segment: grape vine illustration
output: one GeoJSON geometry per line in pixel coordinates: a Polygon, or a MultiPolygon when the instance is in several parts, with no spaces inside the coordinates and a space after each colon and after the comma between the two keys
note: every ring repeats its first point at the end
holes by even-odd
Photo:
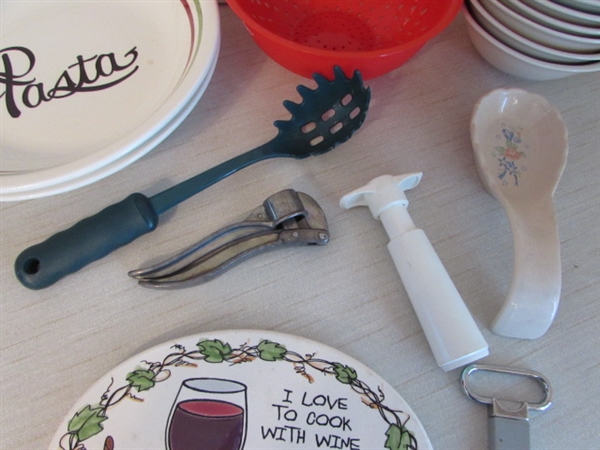
{"type": "MultiPolygon", "coordinates": [[[[391,408],[385,404],[385,396],[381,389],[375,391],[359,379],[358,373],[351,367],[338,362],[333,362],[317,358],[312,354],[301,355],[276,342],[263,340],[256,345],[243,344],[235,348],[218,339],[202,339],[196,344],[196,348],[189,350],[177,343],[171,347],[171,352],[158,362],[141,361],[140,365],[127,374],[122,385],[115,387],[115,379],[112,380],[97,404],[83,406],[68,422],[66,433],[60,438],[59,445],[60,450],[86,450],[85,441],[103,432],[103,425],[109,418],[110,409],[115,408],[121,401],[130,400],[143,402],[143,396],[159,383],[168,379],[171,375],[172,371],[180,367],[198,367],[199,363],[217,364],[224,363],[235,365],[247,363],[258,360],[269,363],[286,362],[291,364],[296,374],[304,378],[310,383],[316,382],[313,373],[334,377],[339,382],[348,386],[359,395],[366,406],[378,412],[387,425],[387,431],[382,438],[383,448],[390,450],[414,450],[418,448],[416,437],[409,431],[406,425],[410,418],[408,414],[391,408]]],[[[118,443],[109,435],[105,442],[105,449],[118,450],[118,443]]]]}

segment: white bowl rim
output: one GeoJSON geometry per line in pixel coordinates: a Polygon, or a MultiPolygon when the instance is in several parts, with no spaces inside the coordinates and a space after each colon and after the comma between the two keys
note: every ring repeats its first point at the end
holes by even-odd
{"type": "MultiPolygon", "coordinates": [[[[574,64],[580,64],[579,61],[583,64],[590,62],[600,62],[600,52],[586,54],[582,54],[555,49],[535,42],[520,35],[514,32],[500,22],[484,8],[478,0],[466,0],[477,9],[479,13],[483,15],[495,28],[512,39],[520,41],[527,46],[541,53],[558,56],[562,58],[568,58],[574,60],[574,64]]],[[[501,42],[505,45],[509,46],[503,42],[501,42]]],[[[530,56],[536,60],[537,58],[530,56]]]]}
{"type": "Polygon", "coordinates": [[[598,44],[600,47],[600,38],[596,38],[589,36],[584,36],[571,34],[564,31],[557,30],[544,25],[516,12],[507,6],[503,2],[496,0],[482,0],[491,4],[496,8],[500,9],[504,13],[514,19],[519,21],[528,27],[530,27],[546,34],[568,41],[586,44],[598,44]]]}
{"type": "MultiPolygon", "coordinates": [[[[574,33],[585,36],[600,36],[600,31],[592,27],[574,24],[562,21],[551,16],[543,13],[518,0],[510,0],[516,7],[530,14],[546,24],[550,24],[558,28],[558,29],[567,31],[573,34],[574,33]]],[[[504,0],[497,0],[501,2],[504,0]]]]}
{"type": "Polygon", "coordinates": [[[597,3],[597,0],[555,0],[556,2],[565,6],[563,2],[571,3],[570,4],[571,9],[576,9],[580,11],[585,12],[596,14],[600,14],[600,3],[597,3]]]}
{"type": "Polygon", "coordinates": [[[472,16],[465,3],[461,9],[467,21],[478,34],[487,41],[508,55],[523,62],[541,69],[551,70],[556,72],[569,73],[587,73],[600,71],[600,62],[580,65],[573,65],[554,63],[544,62],[528,56],[514,50],[497,40],[481,27],[472,16]]]}
{"type": "MultiPolygon", "coordinates": [[[[588,26],[594,26],[586,24],[590,22],[594,24],[599,23],[600,25],[600,17],[595,14],[581,11],[571,8],[546,0],[535,0],[535,3],[542,6],[545,10],[549,10],[554,12],[561,17],[560,18],[549,13],[543,12],[545,14],[568,23],[571,23],[575,25],[588,26]],[[581,20],[572,22],[567,19],[576,20],[581,20]]],[[[527,0],[520,0],[530,6],[531,2],[527,0]]],[[[532,8],[542,12],[538,9],[532,6],[532,8]]]]}

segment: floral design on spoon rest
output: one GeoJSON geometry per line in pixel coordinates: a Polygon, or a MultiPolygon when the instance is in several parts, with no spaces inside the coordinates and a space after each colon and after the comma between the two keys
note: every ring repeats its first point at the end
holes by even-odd
{"type": "Polygon", "coordinates": [[[526,157],[526,153],[521,148],[528,148],[527,144],[523,144],[521,137],[522,128],[518,127],[507,126],[506,128],[502,128],[502,132],[495,137],[501,141],[504,137],[505,142],[504,146],[496,146],[492,154],[498,160],[500,168],[498,178],[506,185],[510,184],[508,178],[512,178],[514,186],[518,186],[521,174],[527,170],[527,167],[522,159],[526,157]]]}

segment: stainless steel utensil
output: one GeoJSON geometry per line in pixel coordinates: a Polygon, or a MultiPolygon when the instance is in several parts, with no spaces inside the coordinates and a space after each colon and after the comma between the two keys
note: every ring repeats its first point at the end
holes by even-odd
{"type": "Polygon", "coordinates": [[[278,192],[266,199],[261,206],[254,209],[243,221],[224,227],[195,244],[164,261],[147,268],[130,271],[129,276],[138,280],[141,286],[161,289],[186,287],[208,281],[219,275],[234,265],[263,251],[290,245],[296,246],[323,245],[330,241],[325,214],[315,200],[307,194],[290,189],[278,192]]]}

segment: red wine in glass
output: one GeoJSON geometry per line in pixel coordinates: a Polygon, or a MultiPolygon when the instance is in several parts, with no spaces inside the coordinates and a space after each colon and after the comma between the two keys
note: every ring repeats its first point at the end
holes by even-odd
{"type": "Polygon", "coordinates": [[[171,450],[239,450],[242,440],[244,428],[244,410],[238,406],[224,401],[208,400],[187,400],[177,404],[171,422],[169,432],[169,442],[171,450]]]}
{"type": "Polygon", "coordinates": [[[244,445],[246,430],[246,385],[236,381],[213,378],[192,378],[184,381],[175,400],[166,429],[166,444],[168,450],[242,450],[244,445]]]}

